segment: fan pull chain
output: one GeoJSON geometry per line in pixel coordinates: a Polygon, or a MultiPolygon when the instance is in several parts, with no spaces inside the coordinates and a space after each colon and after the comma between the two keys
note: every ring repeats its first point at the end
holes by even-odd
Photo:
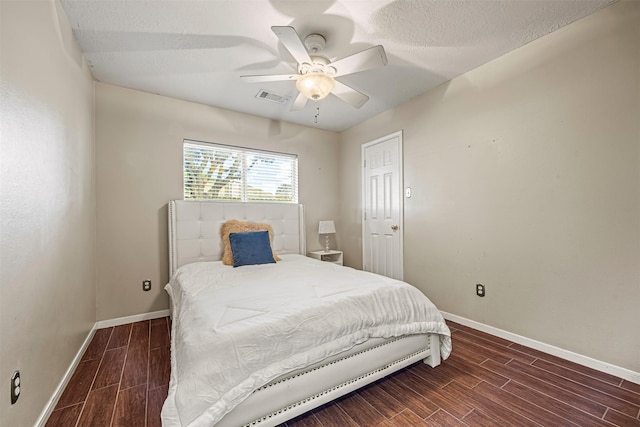
{"type": "Polygon", "coordinates": [[[318,106],[317,109],[316,113],[314,117],[314,123],[317,124],[318,122],[318,118],[320,114],[320,111],[318,106]]]}

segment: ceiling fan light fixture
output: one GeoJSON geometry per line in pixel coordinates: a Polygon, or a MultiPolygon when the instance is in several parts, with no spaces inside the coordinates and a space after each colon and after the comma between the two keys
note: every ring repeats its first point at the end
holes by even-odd
{"type": "Polygon", "coordinates": [[[323,99],[332,91],[335,86],[335,79],[330,75],[323,72],[310,72],[299,77],[296,82],[296,87],[306,98],[316,101],[323,99]]]}

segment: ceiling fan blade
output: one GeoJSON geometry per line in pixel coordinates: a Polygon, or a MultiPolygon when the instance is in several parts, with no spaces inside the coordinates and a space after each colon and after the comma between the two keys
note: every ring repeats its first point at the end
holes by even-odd
{"type": "Polygon", "coordinates": [[[353,107],[358,108],[362,107],[369,99],[369,97],[346,85],[337,81],[336,82],[335,86],[331,93],[333,94],[342,100],[352,105],[353,107]]]}
{"type": "Polygon", "coordinates": [[[311,64],[312,62],[307,49],[294,28],[290,26],[272,26],[271,28],[284,46],[291,54],[298,64],[305,63],[311,64]]]}
{"type": "Polygon", "coordinates": [[[329,64],[336,69],[336,77],[380,67],[387,65],[388,61],[383,46],[378,45],[338,60],[329,64]]]}
{"type": "Polygon", "coordinates": [[[264,82],[279,81],[296,80],[300,76],[297,74],[290,74],[286,75],[250,75],[240,76],[241,79],[246,82],[264,82]]]}
{"type": "Polygon", "coordinates": [[[300,92],[299,92],[292,105],[290,109],[291,111],[295,111],[302,110],[305,106],[307,102],[308,98],[300,92]]]}

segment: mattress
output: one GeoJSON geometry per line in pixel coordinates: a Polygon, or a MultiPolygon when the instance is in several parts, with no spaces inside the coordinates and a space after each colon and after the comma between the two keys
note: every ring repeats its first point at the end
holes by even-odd
{"type": "Polygon", "coordinates": [[[284,255],[277,264],[233,268],[220,262],[192,263],[178,269],[166,288],[173,301],[172,369],[169,393],[162,412],[164,426],[211,426],[256,390],[278,377],[290,374],[349,350],[371,339],[386,339],[405,335],[431,333],[440,334],[441,357],[445,359],[451,351],[450,333],[439,311],[419,290],[406,283],[374,274],[322,262],[298,255],[284,255]]]}

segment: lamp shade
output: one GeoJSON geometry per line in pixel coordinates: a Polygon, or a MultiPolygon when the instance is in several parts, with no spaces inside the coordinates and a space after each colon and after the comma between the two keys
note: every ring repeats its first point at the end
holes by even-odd
{"type": "Polygon", "coordinates": [[[321,234],[332,234],[336,233],[334,221],[332,220],[328,220],[324,221],[320,221],[319,224],[319,229],[318,233],[321,234]]]}
{"type": "Polygon", "coordinates": [[[299,77],[296,82],[296,87],[303,95],[309,99],[316,101],[323,99],[332,91],[335,85],[335,81],[331,75],[321,72],[310,72],[299,77]]]}

